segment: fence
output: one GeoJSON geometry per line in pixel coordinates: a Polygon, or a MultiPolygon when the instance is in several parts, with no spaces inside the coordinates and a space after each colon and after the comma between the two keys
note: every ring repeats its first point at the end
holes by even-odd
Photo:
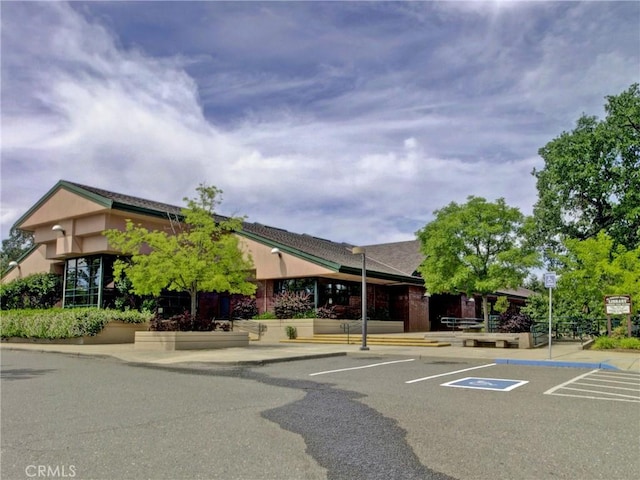
{"type": "MultiPolygon", "coordinates": [[[[596,319],[556,317],[552,321],[552,325],[551,329],[552,335],[552,339],[559,340],[583,340],[607,334],[607,326],[608,322],[606,318],[594,318],[596,319]]],[[[632,318],[632,336],[640,337],[640,316],[636,316],[632,318]]],[[[531,331],[538,330],[545,330],[548,334],[548,321],[546,322],[535,322],[531,331]]],[[[622,325],[626,325],[626,318],[611,318],[612,329],[622,325]]]]}

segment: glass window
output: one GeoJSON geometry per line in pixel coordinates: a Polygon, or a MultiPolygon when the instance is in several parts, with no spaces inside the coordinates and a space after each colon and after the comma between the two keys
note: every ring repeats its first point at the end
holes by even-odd
{"type": "Polygon", "coordinates": [[[90,257],[80,257],[66,260],[65,278],[64,307],[99,307],[101,302],[101,291],[103,284],[103,264],[101,256],[94,256],[90,257]]]}
{"type": "Polygon", "coordinates": [[[321,280],[319,285],[320,295],[320,305],[338,305],[349,306],[351,297],[360,297],[360,285],[354,282],[345,282],[337,281],[321,280]]]}
{"type": "Polygon", "coordinates": [[[311,278],[300,278],[296,279],[291,279],[279,280],[275,282],[274,287],[274,294],[282,293],[286,291],[293,292],[303,292],[312,295],[315,293],[315,279],[311,278]]]}
{"type": "Polygon", "coordinates": [[[287,279],[274,281],[274,295],[277,295],[286,291],[291,292],[298,292],[310,294],[310,299],[315,306],[316,278],[298,278],[296,279],[287,279]]]}

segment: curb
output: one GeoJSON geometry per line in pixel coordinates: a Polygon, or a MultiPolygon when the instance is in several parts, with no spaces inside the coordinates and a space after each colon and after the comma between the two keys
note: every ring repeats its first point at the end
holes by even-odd
{"type": "Polygon", "coordinates": [[[324,358],[340,356],[346,356],[348,352],[333,352],[329,353],[323,353],[307,355],[302,355],[283,357],[259,359],[260,360],[246,360],[210,362],[176,362],[179,363],[202,363],[224,365],[235,365],[239,366],[258,365],[264,365],[274,363],[278,363],[303,360],[324,358]]]}
{"type": "Polygon", "coordinates": [[[574,362],[565,361],[543,360],[531,360],[509,359],[496,359],[495,364],[507,364],[520,365],[535,366],[554,367],[577,368],[592,369],[615,370],[620,370],[620,369],[612,365],[605,363],[574,362]]]}
{"type": "Polygon", "coordinates": [[[25,352],[44,353],[64,355],[68,356],[77,357],[92,357],[97,358],[108,359],[113,358],[119,360],[119,358],[113,354],[107,353],[83,352],[73,351],[49,350],[45,348],[21,348],[18,346],[14,347],[9,345],[3,344],[0,351],[16,351],[25,352]]]}
{"type": "Polygon", "coordinates": [[[294,355],[270,358],[263,358],[252,360],[224,360],[212,361],[190,360],[180,361],[165,363],[159,363],[155,361],[148,361],[137,359],[125,359],[115,354],[88,352],[68,352],[57,350],[51,350],[35,348],[31,348],[27,349],[18,347],[14,348],[3,345],[2,350],[55,354],[78,357],[90,357],[102,359],[111,359],[131,365],[149,366],[166,367],[174,365],[204,364],[222,366],[259,366],[274,363],[278,363],[341,356],[346,356],[348,352],[337,352],[321,353],[305,355],[294,355]]]}

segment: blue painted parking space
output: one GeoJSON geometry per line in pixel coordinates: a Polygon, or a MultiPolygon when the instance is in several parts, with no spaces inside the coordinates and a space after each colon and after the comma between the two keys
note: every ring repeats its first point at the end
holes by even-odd
{"type": "Polygon", "coordinates": [[[491,378],[467,377],[464,378],[444,383],[440,386],[463,388],[486,390],[505,392],[511,391],[530,382],[523,380],[499,379],[491,378]]]}

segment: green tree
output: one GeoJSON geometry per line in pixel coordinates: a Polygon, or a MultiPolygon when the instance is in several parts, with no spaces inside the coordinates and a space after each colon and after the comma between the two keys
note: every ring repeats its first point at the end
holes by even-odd
{"type": "MultiPolygon", "coordinates": [[[[604,295],[628,294],[632,296],[634,308],[637,313],[637,302],[640,298],[640,246],[630,251],[621,245],[616,245],[611,237],[602,231],[594,237],[585,240],[567,239],[564,243],[565,252],[557,257],[559,276],[557,286],[553,293],[553,318],[577,319],[584,318],[591,319],[605,317],[604,302],[604,295]]],[[[546,292],[542,292],[528,299],[527,305],[523,310],[538,321],[545,321],[548,317],[548,301],[546,292]]]]}
{"type": "Polygon", "coordinates": [[[640,246],[632,250],[627,250],[623,245],[615,245],[613,238],[602,231],[597,236],[585,240],[569,239],[565,241],[567,253],[562,257],[562,266],[556,294],[561,300],[565,314],[570,315],[589,312],[593,316],[603,317],[605,313],[604,308],[604,295],[627,294],[631,295],[633,299],[640,300],[640,246]]]}
{"type": "Polygon", "coordinates": [[[2,249],[0,253],[0,272],[5,272],[9,267],[9,263],[12,261],[16,261],[34,245],[33,233],[23,231],[14,227],[9,231],[9,238],[2,240],[2,249]]]}
{"type": "Polygon", "coordinates": [[[105,232],[111,246],[130,258],[126,260],[118,260],[113,267],[116,278],[121,278],[124,274],[131,281],[133,293],[137,295],[159,295],[163,289],[189,293],[191,300],[191,316],[195,319],[198,292],[225,292],[252,295],[257,287],[247,279],[253,267],[252,260],[241,250],[237,236],[232,234],[242,228],[242,218],[224,218],[216,216],[214,212],[222,192],[215,187],[202,184],[196,189],[199,197],[192,199],[184,198],[188,205],[182,212],[184,221],[175,227],[173,232],[149,230],[128,220],[124,231],[112,230],[105,232]]]}
{"type": "Polygon", "coordinates": [[[530,224],[517,208],[509,207],[502,198],[493,203],[488,202],[483,198],[470,196],[466,204],[460,205],[454,202],[435,212],[436,218],[417,233],[425,259],[419,269],[429,293],[458,292],[481,294],[486,331],[488,331],[488,295],[502,288],[515,288],[521,286],[528,273],[528,269],[538,264],[538,258],[535,249],[527,243],[525,233],[530,224]]]}
{"type": "Polygon", "coordinates": [[[616,243],[632,249],[640,245],[640,87],[634,83],[629,89],[616,96],[608,96],[605,107],[606,118],[600,121],[594,116],[583,116],[579,118],[573,131],[563,133],[540,149],[539,153],[545,162],[544,169],[532,173],[537,178],[538,201],[534,207],[538,243],[549,249],[547,253],[559,251],[565,237],[582,240],[596,236],[601,229],[607,232],[616,243]]]}

